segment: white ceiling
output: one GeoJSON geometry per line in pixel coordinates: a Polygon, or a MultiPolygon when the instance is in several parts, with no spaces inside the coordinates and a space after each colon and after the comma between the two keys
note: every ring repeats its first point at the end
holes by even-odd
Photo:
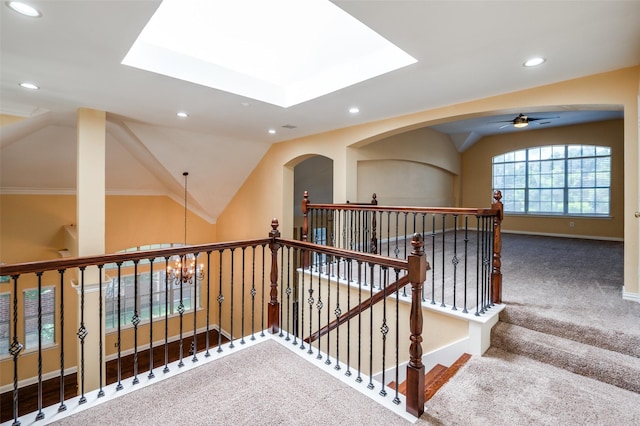
{"type": "MultiPolygon", "coordinates": [[[[640,1],[399,1],[333,1],[339,6],[417,59],[418,63],[287,109],[121,65],[121,61],[160,2],[143,0],[73,1],[30,1],[44,16],[35,19],[19,16],[2,4],[0,10],[0,112],[32,118],[0,129],[0,191],[73,193],[75,186],[75,113],[80,106],[108,112],[107,161],[107,192],[127,194],[166,194],[182,200],[182,171],[189,171],[190,207],[213,223],[272,143],[358,124],[632,66],[640,64],[640,1]],[[549,60],[539,68],[523,68],[522,63],[531,56],[543,55],[549,60]],[[21,81],[32,81],[42,89],[30,92],[17,86],[21,81]],[[188,120],[175,117],[180,109],[190,113],[188,120]],[[361,113],[350,116],[347,108],[357,105],[361,113]],[[278,130],[274,136],[266,132],[271,128],[278,130]]],[[[594,120],[620,116],[620,111],[588,114],[554,109],[542,105],[533,111],[501,111],[499,116],[437,126],[438,130],[449,133],[461,152],[485,134],[497,131],[501,124],[488,121],[512,120],[520,112],[533,116],[559,116],[545,125],[563,125],[579,120],[594,120]]]]}

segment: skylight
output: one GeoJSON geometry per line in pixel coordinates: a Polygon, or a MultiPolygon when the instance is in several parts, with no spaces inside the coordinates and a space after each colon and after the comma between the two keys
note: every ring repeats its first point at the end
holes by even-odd
{"type": "Polygon", "coordinates": [[[328,0],[189,0],[164,0],[143,30],[123,60],[123,64],[236,94],[283,107],[293,106],[414,63],[415,59],[351,16],[328,0]]]}

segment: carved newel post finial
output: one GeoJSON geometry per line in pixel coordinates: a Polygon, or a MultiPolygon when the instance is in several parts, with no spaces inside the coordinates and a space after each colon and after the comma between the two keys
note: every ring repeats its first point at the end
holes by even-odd
{"type": "Polygon", "coordinates": [[[269,234],[270,237],[272,238],[276,238],[280,236],[280,233],[277,228],[279,227],[279,223],[277,219],[278,218],[273,218],[271,224],[272,229],[269,234]]]}

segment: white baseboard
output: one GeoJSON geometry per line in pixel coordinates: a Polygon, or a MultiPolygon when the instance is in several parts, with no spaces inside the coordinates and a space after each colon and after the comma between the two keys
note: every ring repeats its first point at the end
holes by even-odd
{"type": "Polygon", "coordinates": [[[633,293],[624,291],[624,288],[623,290],[623,299],[625,300],[629,300],[635,302],[640,303],[640,293],[633,293]]]}

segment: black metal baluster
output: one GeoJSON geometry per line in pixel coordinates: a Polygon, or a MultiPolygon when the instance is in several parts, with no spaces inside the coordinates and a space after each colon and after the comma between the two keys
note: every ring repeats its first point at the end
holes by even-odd
{"type": "MultiPolygon", "coordinates": [[[[327,275],[327,313],[326,317],[327,321],[327,327],[329,327],[331,320],[331,315],[330,311],[331,303],[331,263],[329,263],[328,266],[329,269],[327,275]]],[[[327,354],[325,362],[326,366],[331,364],[330,355],[330,336],[329,329],[327,329],[326,337],[327,336],[326,343],[327,341],[326,348],[326,352],[327,354]]]]}
{"type": "Polygon", "coordinates": [[[387,255],[389,258],[390,254],[390,249],[391,241],[390,232],[391,212],[387,212],[387,255]]]}
{"type": "Polygon", "coordinates": [[[394,253],[395,258],[399,258],[398,257],[400,250],[398,245],[399,239],[399,213],[397,210],[395,213],[395,246],[393,251],[394,253]]]}
{"type": "Polygon", "coordinates": [[[66,410],[66,406],[64,402],[65,398],[65,394],[64,390],[65,386],[64,379],[65,381],[65,374],[64,349],[64,281],[64,269],[58,270],[60,277],[60,331],[61,329],[60,336],[60,382],[59,386],[60,390],[60,405],[58,408],[58,412],[62,412],[66,410]]]}
{"type": "MultiPolygon", "coordinates": [[[[432,245],[431,243],[432,249],[431,253],[432,260],[431,265],[435,265],[435,259],[436,247],[435,243],[436,237],[436,215],[432,213],[432,225],[431,223],[432,229],[431,235],[432,245]]],[[[434,305],[436,304],[435,299],[435,267],[431,268],[432,278],[431,283],[432,281],[431,288],[431,304],[434,305]]]]}
{"type": "Polygon", "coordinates": [[[327,229],[330,230],[330,236],[331,246],[336,247],[335,228],[335,210],[330,210],[330,214],[328,211],[328,220],[327,229]]]}
{"type": "Polygon", "coordinates": [[[223,263],[223,250],[219,250],[219,293],[217,297],[217,301],[219,306],[218,313],[218,345],[217,352],[219,353],[223,351],[221,346],[222,342],[222,333],[221,329],[222,319],[222,304],[224,300],[223,290],[222,287],[223,283],[222,279],[223,263]]]}
{"type": "Polygon", "coordinates": [[[165,365],[163,371],[166,375],[170,370],[168,366],[168,329],[169,307],[169,273],[168,275],[169,267],[169,261],[170,257],[165,257],[165,268],[164,272],[165,282],[165,319],[164,323],[165,327],[164,339],[165,365]]]}
{"type": "Polygon", "coordinates": [[[231,248],[231,265],[230,294],[231,295],[230,300],[230,341],[229,348],[233,349],[235,346],[233,342],[234,340],[233,336],[234,314],[234,273],[235,253],[234,255],[235,248],[231,248]]]}
{"type": "Polygon", "coordinates": [[[348,223],[351,217],[351,216],[347,210],[345,209],[346,210],[342,210],[342,245],[341,247],[345,249],[349,249],[348,243],[347,240],[347,233],[348,223]]]}
{"type": "Polygon", "coordinates": [[[264,326],[265,314],[264,310],[265,310],[265,257],[265,250],[266,244],[262,244],[262,289],[261,293],[262,293],[261,307],[262,305],[261,324],[261,332],[260,336],[263,337],[265,336],[264,331],[265,327],[264,326]]]}
{"type": "MultiPolygon", "coordinates": [[[[121,365],[121,319],[122,315],[121,308],[121,279],[122,277],[121,272],[122,262],[117,262],[117,283],[118,281],[117,290],[117,311],[118,315],[117,328],[117,367],[118,365],[117,382],[116,391],[122,390],[123,386],[121,382],[121,374],[122,370],[121,365]]],[[[82,276],[82,282],[84,282],[84,268],[80,268],[82,276]]],[[[81,316],[84,310],[81,307],[81,316]]],[[[83,290],[80,294],[84,295],[83,290]]],[[[82,393],[84,398],[84,390],[82,393]]],[[[80,341],[83,341],[82,337],[80,341]]],[[[82,387],[84,388],[84,382],[82,387]]]]}
{"type": "MultiPolygon", "coordinates": [[[[318,330],[322,329],[321,328],[321,313],[323,306],[321,289],[322,287],[321,283],[322,281],[320,272],[318,275],[318,298],[316,306],[317,310],[318,326],[318,330]]],[[[322,339],[320,335],[318,335],[318,350],[317,359],[322,359],[321,344],[322,339]]]]}
{"type": "Polygon", "coordinates": [[[284,286],[284,246],[280,252],[280,266],[279,270],[280,274],[280,278],[279,282],[280,284],[280,288],[278,291],[280,299],[279,306],[280,306],[279,313],[279,332],[278,336],[280,337],[284,336],[283,330],[284,326],[284,293],[285,295],[284,286]]]}
{"type": "Polygon", "coordinates": [[[371,280],[370,279],[369,310],[369,343],[370,341],[369,350],[369,382],[367,386],[368,389],[374,389],[373,378],[373,321],[374,311],[373,307],[374,283],[374,274],[373,263],[368,263],[371,280]]]}
{"type": "Polygon", "coordinates": [[[13,334],[12,343],[9,349],[9,352],[13,359],[13,421],[12,426],[18,426],[22,423],[18,421],[18,357],[24,346],[18,339],[17,329],[18,319],[18,299],[17,295],[18,291],[18,281],[19,275],[12,276],[13,282],[13,334]]]}
{"type": "Polygon", "coordinates": [[[299,314],[300,305],[299,301],[300,297],[299,280],[299,274],[297,273],[298,267],[297,263],[300,258],[298,248],[293,248],[293,268],[291,272],[290,272],[293,280],[292,293],[293,294],[292,301],[292,327],[293,339],[292,344],[297,346],[297,338],[301,337],[300,332],[299,314]]]}
{"type": "MultiPolygon", "coordinates": [[[[353,276],[352,269],[352,258],[347,258],[345,266],[347,269],[346,274],[347,286],[346,284],[347,294],[347,312],[350,312],[351,308],[351,284],[353,276]]],[[[347,369],[345,373],[347,377],[351,376],[350,366],[351,356],[351,316],[348,317],[347,324],[347,359],[346,363],[347,369]]]]}
{"type": "Polygon", "coordinates": [[[251,296],[251,339],[252,341],[256,340],[255,335],[255,296],[257,293],[255,285],[255,275],[256,245],[252,245],[252,284],[250,292],[251,296]]]}
{"type": "Polygon", "coordinates": [[[42,379],[42,363],[43,359],[42,352],[42,278],[43,272],[37,272],[38,284],[38,308],[37,319],[38,341],[38,398],[37,402],[38,408],[38,412],[36,416],[36,420],[41,420],[45,418],[45,414],[42,410],[43,401],[42,403],[43,396],[42,379]]]}
{"type": "MultiPolygon", "coordinates": [[[[395,333],[396,337],[395,346],[395,395],[393,401],[394,404],[399,405],[401,401],[399,397],[399,366],[400,362],[399,353],[399,348],[400,344],[399,337],[399,288],[400,270],[395,269],[395,311],[396,315],[395,320],[395,333]]],[[[423,216],[424,219],[424,213],[423,216]]]]}
{"type": "Polygon", "coordinates": [[[240,344],[244,345],[246,343],[244,338],[245,332],[245,279],[246,247],[242,247],[242,272],[241,295],[241,339],[240,344]]]}
{"type": "MultiPolygon", "coordinates": [[[[287,322],[286,320],[287,328],[287,332],[285,340],[287,341],[291,340],[290,338],[291,322],[291,313],[290,309],[291,305],[291,297],[292,289],[290,281],[291,277],[291,247],[287,245],[286,249],[287,253],[287,271],[286,276],[287,286],[285,292],[286,292],[287,304],[286,303],[287,311],[287,322]]],[[[282,269],[284,269],[284,264],[282,264],[282,269]]],[[[284,247],[282,251],[284,254],[284,247]]]]}
{"type": "MultiPolygon", "coordinates": [[[[422,238],[422,241],[426,241],[425,236],[426,238],[426,213],[422,213],[422,230],[421,234],[422,238]]],[[[422,288],[422,302],[426,302],[425,293],[425,287],[427,287],[423,285],[422,288]]]]}
{"type": "MultiPolygon", "coordinates": [[[[407,233],[408,212],[404,211],[404,233],[403,237],[404,245],[404,255],[403,259],[407,259],[407,239],[408,231],[407,233]]],[[[415,224],[414,222],[414,226],[415,228],[415,224]]]]}
{"type": "Polygon", "coordinates": [[[184,305],[184,296],[183,292],[184,288],[184,275],[183,277],[184,266],[187,260],[185,255],[181,255],[180,267],[179,284],[179,299],[180,299],[178,307],[179,319],[179,358],[178,367],[181,368],[184,366],[183,357],[183,324],[185,308],[184,305]]]}
{"type": "Polygon", "coordinates": [[[198,361],[197,354],[197,325],[198,291],[198,272],[197,259],[200,253],[193,253],[194,266],[194,270],[192,287],[193,293],[193,299],[191,302],[191,306],[193,313],[193,338],[191,346],[192,356],[191,362],[194,363],[198,361]]]}
{"type": "MultiPolygon", "coordinates": [[[[314,292],[313,285],[313,276],[311,262],[308,267],[309,281],[309,291],[308,289],[309,296],[307,300],[309,307],[309,345],[308,354],[313,354],[313,341],[311,340],[313,333],[313,308],[315,301],[313,296],[314,292]]],[[[312,259],[314,258],[315,254],[314,252],[310,252],[309,254],[312,259]]]]}
{"type": "Polygon", "coordinates": [[[132,383],[134,385],[139,383],[139,380],[137,376],[138,372],[138,326],[140,319],[138,313],[138,266],[139,260],[135,259],[134,261],[134,313],[131,319],[132,324],[134,327],[134,354],[133,361],[134,359],[133,371],[134,377],[132,383]]]}
{"type": "Polygon", "coordinates": [[[153,268],[154,258],[150,258],[149,261],[150,266],[149,277],[150,281],[149,290],[149,368],[148,379],[152,379],[156,376],[153,371],[154,365],[154,360],[153,351],[154,347],[153,334],[153,307],[154,281],[153,268]]]}
{"type": "Polygon", "coordinates": [[[100,368],[99,375],[99,391],[97,395],[98,398],[103,397],[105,394],[103,387],[104,380],[103,375],[103,367],[102,369],[103,361],[103,322],[104,324],[103,315],[103,299],[102,295],[103,281],[103,265],[98,265],[99,281],[99,347],[99,364],[100,368]]]}
{"type": "MultiPolygon", "coordinates": [[[[83,404],[87,401],[85,395],[85,368],[84,363],[85,353],[84,342],[88,332],[84,324],[84,301],[85,293],[84,289],[85,277],[84,278],[85,267],[80,267],[81,276],[80,281],[80,325],[77,334],[80,340],[81,357],[80,361],[81,383],[81,397],[78,404],[83,404]]],[[[120,352],[118,355],[119,364],[118,374],[118,381],[120,381],[120,352]]],[[[120,351],[120,342],[118,336],[118,351],[120,351]]],[[[118,332],[120,333],[120,324],[118,332]]],[[[120,272],[118,278],[120,280],[120,272]]],[[[119,305],[120,301],[118,301],[119,305]]]]}
{"type": "MultiPolygon", "coordinates": [[[[385,388],[386,382],[386,340],[389,329],[386,316],[387,312],[387,288],[388,282],[389,272],[387,267],[383,267],[381,271],[381,277],[380,277],[383,294],[383,315],[382,324],[380,328],[382,336],[382,386],[379,394],[384,397],[388,394],[385,388]]],[[[405,225],[406,223],[406,215],[405,217],[405,225]]]]}
{"type": "Polygon", "coordinates": [[[468,232],[468,216],[465,216],[464,249],[464,306],[463,313],[468,313],[467,307],[468,301],[467,303],[468,285],[468,245],[469,241],[468,232]]]}
{"type": "Polygon", "coordinates": [[[211,357],[210,350],[210,294],[211,288],[210,284],[211,268],[211,255],[212,251],[210,250],[206,252],[207,256],[207,266],[206,279],[207,283],[206,312],[206,318],[205,331],[206,335],[205,340],[205,358],[211,357]]]}
{"type": "Polygon", "coordinates": [[[484,273],[485,281],[484,279],[485,291],[485,297],[483,305],[483,314],[487,310],[490,304],[490,299],[489,290],[490,292],[491,267],[490,258],[492,254],[491,251],[491,237],[490,233],[492,228],[492,217],[485,217],[485,233],[486,235],[485,240],[483,260],[484,273]]]}
{"type": "Polygon", "coordinates": [[[362,261],[357,260],[358,270],[357,277],[358,275],[358,342],[357,365],[357,373],[356,382],[360,383],[362,382],[361,371],[361,363],[362,347],[361,343],[362,333],[362,261]]]}
{"type": "Polygon", "coordinates": [[[446,228],[446,215],[442,213],[442,269],[441,273],[442,277],[442,291],[441,296],[442,298],[440,306],[445,307],[446,306],[445,301],[445,278],[446,274],[445,268],[446,262],[445,258],[446,258],[445,244],[446,228]]]}
{"type": "Polygon", "coordinates": [[[476,309],[475,316],[479,316],[480,297],[480,293],[481,263],[480,251],[480,247],[482,236],[482,225],[480,216],[476,216],[478,233],[479,233],[476,240],[476,309]]]}
{"type": "MultiPolygon", "coordinates": [[[[339,298],[340,290],[340,264],[342,259],[338,257],[336,264],[337,269],[336,278],[336,306],[334,311],[336,319],[336,322],[338,322],[341,314],[340,301],[340,296],[339,298]]],[[[335,370],[340,370],[341,368],[339,360],[339,348],[340,344],[339,335],[340,325],[338,324],[336,328],[336,363],[334,367],[335,370]]],[[[347,289],[348,292],[348,286],[347,289]]]]}
{"type": "Polygon", "coordinates": [[[454,214],[453,217],[454,222],[453,245],[453,255],[452,259],[453,269],[453,301],[452,310],[457,311],[456,301],[457,279],[457,268],[459,261],[457,254],[457,221],[458,215],[454,214]]]}
{"type": "MultiPolygon", "coordinates": [[[[304,317],[305,319],[304,311],[304,307],[303,299],[305,296],[305,283],[306,269],[303,260],[300,266],[302,271],[301,276],[301,286],[299,295],[300,303],[300,308],[301,318],[299,326],[300,332],[300,344],[299,349],[304,350],[305,349],[304,340],[304,317]]],[[[301,250],[300,259],[305,259],[306,254],[304,249],[301,250]]]]}
{"type": "Polygon", "coordinates": [[[494,252],[494,238],[495,230],[493,226],[493,217],[488,217],[489,238],[489,245],[487,257],[488,281],[488,307],[494,306],[493,297],[493,288],[492,284],[493,278],[493,269],[492,264],[494,252]]]}

